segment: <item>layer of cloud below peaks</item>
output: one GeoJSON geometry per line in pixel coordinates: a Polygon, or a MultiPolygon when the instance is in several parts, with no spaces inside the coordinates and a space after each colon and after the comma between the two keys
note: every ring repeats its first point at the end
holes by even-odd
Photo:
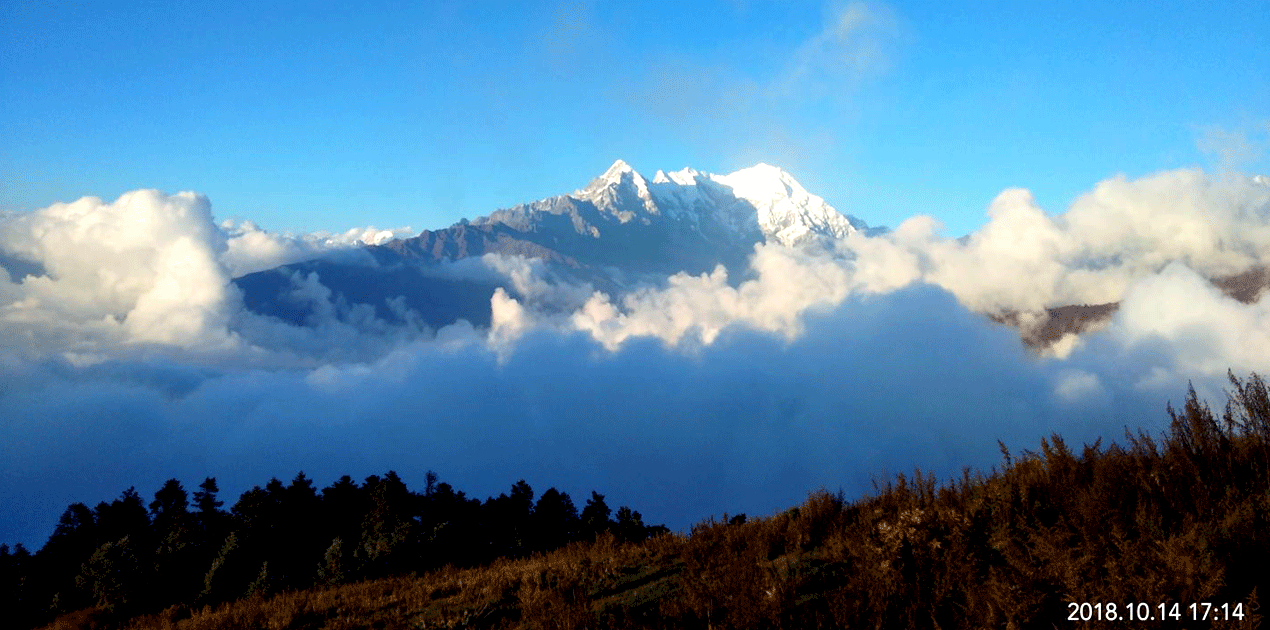
{"type": "Polygon", "coordinates": [[[382,229],[371,226],[352,228],[341,233],[278,234],[265,231],[249,221],[238,222],[227,220],[220,224],[228,236],[227,249],[219,257],[233,278],[295,262],[315,258],[336,250],[350,249],[364,245],[377,245],[396,239],[415,235],[409,227],[382,229]]]}
{"type": "Polygon", "coordinates": [[[1102,182],[1061,215],[1046,214],[1024,190],[1006,191],[991,205],[989,225],[962,241],[941,238],[936,220],[916,216],[881,238],[853,237],[830,251],[758,245],[745,281],[728,283],[729,270],[671,277],[661,286],[610,296],[556,280],[540,262],[490,256],[442,268],[458,277],[502,278],[506,287],[491,297],[491,330],[459,324],[437,331],[382,322],[371,309],[341,303],[315,274],[292,277],[292,297],[315,306],[307,327],[248,313],[229,279],[248,269],[314,253],[313,241],[275,237],[248,225],[216,225],[205,197],[138,191],[109,204],[92,198],[0,220],[2,259],[41,270],[0,281],[0,417],[2,421],[0,538],[40,544],[66,503],[101,501],[132,485],[147,493],[174,475],[189,485],[214,474],[228,493],[302,470],[324,484],[345,473],[362,476],[394,468],[416,481],[428,467],[475,495],[496,494],[518,477],[580,494],[594,487],[675,528],[723,510],[761,513],[790,505],[820,484],[858,494],[874,476],[921,466],[945,474],[995,463],[997,438],[1021,448],[1056,430],[1074,442],[1121,435],[1123,427],[1159,427],[1164,403],[1181,399],[1188,379],[1217,404],[1226,369],[1266,371],[1270,348],[1269,303],[1239,304],[1212,288],[1206,278],[1265,265],[1270,246],[1270,189],[1251,178],[1184,170],[1102,182]],[[1083,336],[1062,359],[1032,357],[1009,328],[991,324],[977,312],[1114,301],[1122,305],[1104,331],[1083,336]]]}
{"type": "Polygon", "coordinates": [[[885,295],[848,299],[840,308],[809,316],[799,337],[791,341],[732,327],[689,358],[655,340],[635,340],[607,353],[582,333],[527,332],[509,357],[471,345],[458,349],[425,342],[408,343],[370,364],[329,365],[312,370],[226,370],[151,363],[109,362],[78,370],[48,363],[6,368],[5,382],[19,384],[0,395],[0,412],[7,420],[0,456],[5,505],[15,506],[0,523],[4,536],[38,544],[67,502],[105,500],[132,484],[149,493],[172,475],[190,484],[214,474],[231,495],[275,475],[287,479],[301,469],[325,485],[342,473],[363,476],[393,468],[415,483],[429,467],[475,495],[496,494],[522,476],[540,491],[554,484],[578,496],[593,488],[676,528],[721,511],[763,513],[789,506],[820,485],[854,494],[867,490],[873,477],[920,467],[952,476],[965,464],[994,464],[997,438],[1022,446],[1055,429],[1079,441],[1119,427],[1125,420],[1106,417],[1113,404],[1152,411],[1129,422],[1135,426],[1159,421],[1160,401],[1114,389],[1106,406],[1091,409],[1051,395],[1057,371],[1028,357],[1007,329],[986,324],[937,288],[918,286],[885,295]]]}

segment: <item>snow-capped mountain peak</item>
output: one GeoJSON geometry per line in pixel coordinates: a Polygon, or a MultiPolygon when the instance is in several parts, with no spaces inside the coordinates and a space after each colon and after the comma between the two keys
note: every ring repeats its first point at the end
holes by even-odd
{"type": "Polygon", "coordinates": [[[657,171],[653,180],[654,184],[675,184],[683,186],[697,185],[697,177],[702,174],[691,168],[685,168],[681,170],[668,173],[661,170],[657,171]]]}
{"type": "Polygon", "coordinates": [[[706,236],[708,223],[725,230],[706,239],[744,240],[757,236],[789,246],[818,237],[842,238],[866,226],[862,221],[844,216],[818,196],[811,194],[791,175],[778,167],[763,163],[725,175],[716,175],[687,168],[670,172],[658,170],[650,182],[620,158],[585,187],[574,192],[570,197],[591,202],[595,208],[624,224],[635,219],[648,226],[656,215],[685,223],[706,236]]]}
{"type": "Polygon", "coordinates": [[[606,181],[618,181],[626,174],[637,174],[635,170],[627,163],[623,160],[617,159],[599,178],[606,181]]]}
{"type": "Polygon", "coordinates": [[[773,199],[782,197],[807,196],[807,191],[790,175],[779,168],[762,162],[754,166],[736,171],[728,175],[714,176],[714,180],[731,186],[737,196],[747,199],[773,199]]]}
{"type": "Polygon", "coordinates": [[[618,159],[600,176],[592,180],[588,186],[575,192],[573,197],[590,201],[598,207],[611,211],[623,224],[636,217],[627,200],[632,192],[645,212],[656,215],[661,213],[648,190],[648,182],[625,161],[618,159]]]}
{"type": "Polygon", "coordinates": [[[769,239],[773,238],[785,245],[792,245],[820,234],[841,239],[867,226],[857,219],[853,220],[843,215],[818,196],[811,194],[788,173],[777,167],[762,163],[721,176],[712,174],[711,180],[729,187],[735,196],[752,204],[757,211],[757,220],[760,228],[769,239]]]}
{"type": "Polygon", "coordinates": [[[619,158],[601,175],[590,182],[587,186],[576,193],[580,195],[620,185],[624,182],[628,181],[638,189],[647,192],[647,181],[628,164],[619,158]]]}

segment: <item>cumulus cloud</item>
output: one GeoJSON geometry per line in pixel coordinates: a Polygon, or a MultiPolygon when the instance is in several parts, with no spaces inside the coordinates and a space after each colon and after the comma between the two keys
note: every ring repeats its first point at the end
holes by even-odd
{"type": "Polygon", "coordinates": [[[1119,301],[1134,281],[1177,261],[1210,278],[1234,274],[1267,264],[1270,250],[1270,188],[1252,177],[1231,175],[1213,176],[1196,169],[1181,169],[1130,181],[1122,176],[1103,181],[1059,216],[1042,211],[1028,191],[1016,188],[1001,193],[988,208],[989,223],[961,241],[938,237],[938,223],[927,217],[914,217],[891,233],[870,240],[859,236],[847,241],[846,248],[857,254],[856,273],[867,290],[887,290],[908,280],[923,280],[947,288],[967,307],[977,311],[1034,310],[1071,304],[1097,304],[1119,301]]]}
{"type": "Polygon", "coordinates": [[[596,293],[571,319],[575,328],[586,331],[611,351],[631,337],[657,337],[670,346],[686,343],[712,344],[724,328],[735,325],[778,334],[790,340],[801,332],[801,315],[812,307],[837,305],[847,296],[849,289],[849,272],[843,265],[824,254],[797,250],[778,245],[757,245],[750,266],[757,278],[743,282],[734,288],[729,285],[727,271],[721,265],[709,274],[694,276],[682,273],[668,278],[668,287],[637,290],[622,297],[619,309],[608,295],[596,293]]]}
{"type": "Polygon", "coordinates": [[[1252,177],[1187,170],[1103,181],[1059,215],[1045,213],[1026,190],[1004,190],[989,208],[989,224],[965,239],[944,239],[936,219],[916,216],[879,238],[857,235],[826,249],[757,245],[748,269],[676,275],[625,293],[603,292],[534,260],[493,255],[437,267],[431,272],[492,283],[488,329],[462,322],[431,331],[398,300],[389,320],[371,305],[350,303],[324,283],[320,272],[295,268],[284,277],[280,299],[304,307],[305,321],[285,321],[251,313],[230,279],[271,261],[302,259],[336,245],[277,237],[245,224],[215,224],[205,197],[138,190],[110,203],[90,198],[0,220],[0,247],[10,275],[0,274],[0,468],[1,538],[38,544],[67,502],[105,500],[125,487],[154,488],[173,475],[191,484],[215,474],[229,493],[302,469],[320,481],[396,468],[410,481],[430,467],[473,494],[496,494],[522,475],[539,489],[555,484],[579,495],[593,487],[677,528],[723,510],[761,513],[789,505],[820,485],[860,492],[874,476],[920,467],[946,474],[994,463],[997,438],[1020,448],[1055,430],[1073,442],[1119,436],[1123,426],[1160,427],[1164,400],[1179,400],[1188,379],[1217,404],[1225,371],[1265,370],[1270,348],[1270,302],[1239,303],[1212,286],[1210,278],[1263,266],[1270,244],[1270,188],[1252,177]],[[1120,307],[1102,331],[1069,337],[1063,351],[1039,357],[1022,347],[1017,332],[982,315],[1007,310],[1028,314],[1051,305],[1119,302],[1120,307]]]}
{"type": "Polygon", "coordinates": [[[220,258],[232,278],[296,262],[316,258],[340,250],[349,250],[365,245],[378,245],[394,239],[414,235],[409,227],[382,229],[372,227],[353,228],[341,233],[320,232],[300,234],[272,233],[261,229],[250,221],[240,221],[227,220],[221,223],[221,229],[227,234],[227,248],[220,258]]]}
{"type": "MultiPolygon", "coordinates": [[[[1224,294],[1192,269],[1180,263],[1173,263],[1158,273],[1141,278],[1130,287],[1109,327],[1100,334],[1120,348],[1120,352],[1139,355],[1129,364],[1139,386],[1147,387],[1174,384],[1190,379],[1219,383],[1228,370],[1270,372],[1270,301],[1265,298],[1250,304],[1243,304],[1224,294]]],[[[1205,390],[1212,394],[1215,390],[1211,385],[1205,390]]]]}
{"type": "MultiPolygon", "coordinates": [[[[59,354],[72,363],[91,363],[110,357],[173,349],[237,357],[252,350],[252,339],[244,340],[241,334],[271,327],[243,311],[241,296],[230,280],[246,273],[341,252],[370,259],[358,247],[367,242],[380,242],[402,231],[357,228],[341,234],[288,235],[265,232],[250,222],[215,224],[207,197],[190,192],[167,195],[153,189],[128,192],[111,203],[92,196],[27,213],[0,216],[0,250],[8,275],[0,280],[0,330],[7,340],[0,349],[34,358],[59,354]]],[[[297,299],[329,300],[333,297],[299,278],[293,293],[297,299]]],[[[345,307],[342,321],[359,312],[345,307]]],[[[331,305],[324,310],[334,316],[338,306],[331,305]]]]}
{"type": "Polygon", "coordinates": [[[0,247],[10,256],[39,264],[45,274],[27,277],[7,291],[11,300],[3,305],[3,325],[11,338],[33,350],[43,344],[65,351],[89,351],[116,344],[146,342],[184,345],[223,342],[229,296],[228,277],[217,256],[226,249],[225,236],[213,226],[208,198],[190,192],[168,196],[153,190],[128,192],[111,204],[91,196],[72,203],[57,204],[30,214],[8,216],[0,233],[0,247]]]}

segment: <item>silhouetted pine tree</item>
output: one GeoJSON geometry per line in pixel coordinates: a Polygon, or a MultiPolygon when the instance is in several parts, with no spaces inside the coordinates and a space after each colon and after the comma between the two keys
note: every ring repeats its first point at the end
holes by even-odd
{"type": "Polygon", "coordinates": [[[510,497],[507,493],[487,500],[482,508],[482,518],[487,544],[488,554],[486,560],[504,556],[514,557],[530,553],[532,549],[529,541],[530,533],[530,521],[533,510],[533,490],[525,480],[521,479],[512,486],[510,497]]]}
{"type": "Polygon", "coordinates": [[[96,514],[84,504],[78,502],[69,506],[60,517],[54,532],[36,555],[36,559],[30,575],[31,581],[29,587],[35,600],[42,603],[36,615],[40,618],[47,614],[58,614],[72,611],[90,605],[90,596],[76,585],[75,579],[80,567],[99,546],[99,538],[96,514]]]}
{"type": "Polygon", "coordinates": [[[95,510],[98,533],[98,538],[102,543],[115,541],[127,537],[133,537],[133,544],[143,544],[148,541],[138,540],[147,537],[150,524],[149,514],[145,503],[133,486],[122,493],[120,497],[109,504],[99,503],[95,510]]]}
{"type": "Polygon", "coordinates": [[[207,477],[200,485],[198,490],[193,495],[194,516],[199,535],[203,556],[210,560],[219,551],[224,539],[228,534],[229,516],[222,508],[225,503],[216,497],[219,490],[215,477],[207,477]]]}
{"type": "Polygon", "coordinates": [[[281,495],[280,511],[281,519],[277,530],[278,540],[270,556],[270,569],[277,584],[286,589],[301,589],[312,585],[316,576],[314,558],[320,557],[329,543],[320,527],[321,500],[312,481],[300,471],[281,495]]]}
{"type": "Polygon", "coordinates": [[[285,489],[281,481],[274,477],[263,488],[256,486],[242,494],[231,510],[233,517],[233,533],[227,539],[205,579],[205,596],[216,602],[241,597],[251,585],[257,588],[273,584],[258,579],[263,564],[275,556],[285,534],[282,529],[284,520],[283,505],[285,489]]]}
{"type": "Polygon", "coordinates": [[[585,538],[593,538],[610,530],[613,524],[610,519],[611,509],[607,506],[604,495],[592,490],[591,498],[587,500],[586,504],[581,514],[582,533],[585,538]]]}
{"type": "Polygon", "coordinates": [[[161,605],[182,600],[198,592],[206,565],[199,562],[201,554],[199,535],[194,515],[190,513],[187,493],[177,479],[169,479],[156,494],[149,507],[152,521],[153,558],[154,589],[151,594],[154,601],[161,605]]]}
{"type": "Polygon", "coordinates": [[[33,569],[31,553],[19,542],[11,551],[7,544],[0,544],[0,610],[9,611],[11,620],[18,628],[27,627],[36,623],[35,604],[27,577],[33,569]]]}
{"type": "Polygon", "coordinates": [[[363,574],[361,565],[362,555],[355,553],[359,548],[362,524],[366,514],[368,503],[357,483],[348,475],[344,475],[333,484],[323,489],[321,495],[321,506],[322,516],[316,528],[322,532],[327,548],[324,554],[324,559],[328,555],[335,540],[341,540],[338,550],[340,554],[339,565],[345,580],[359,579],[363,574]]]}
{"type": "Polygon", "coordinates": [[[535,550],[544,551],[560,547],[576,539],[580,524],[578,511],[569,495],[553,487],[544,492],[533,509],[532,522],[532,536],[535,550]]]}
{"type": "Polygon", "coordinates": [[[620,540],[627,542],[640,542],[647,538],[648,534],[640,513],[627,506],[623,506],[617,511],[616,522],[613,527],[614,532],[620,540]]]}
{"type": "Polygon", "coordinates": [[[455,491],[449,483],[440,482],[433,493],[425,499],[421,534],[427,549],[425,558],[426,566],[434,568],[450,564],[461,566],[482,562],[485,558],[483,548],[486,542],[482,539],[484,532],[481,523],[483,508],[480,500],[467,498],[463,491],[455,491]]]}

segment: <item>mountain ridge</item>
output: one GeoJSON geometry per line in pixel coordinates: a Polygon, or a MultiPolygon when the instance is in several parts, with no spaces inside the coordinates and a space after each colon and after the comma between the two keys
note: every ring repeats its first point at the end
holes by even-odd
{"type": "Polygon", "coordinates": [[[770,241],[793,247],[818,238],[842,238],[871,228],[860,218],[843,215],[821,198],[806,191],[788,172],[763,163],[722,176],[687,168],[668,174],[660,169],[651,182],[620,158],[586,186],[572,192],[500,209],[482,217],[461,220],[447,228],[423,231],[417,236],[380,245],[386,249],[406,256],[450,260],[492,252],[523,255],[572,265],[626,265],[636,261],[617,253],[626,248],[614,245],[612,237],[650,247],[639,247],[688,264],[669,271],[705,272],[715,264],[742,263],[755,243],[770,241]],[[669,252],[671,248],[703,248],[709,261],[692,260],[693,256],[669,252]],[[584,239],[609,241],[603,249],[587,245],[584,239]]]}
{"type": "Polygon", "coordinates": [[[446,228],[422,231],[419,235],[365,246],[375,264],[355,266],[332,260],[310,260],[236,278],[251,310],[301,324],[309,319],[308,304],[298,304],[292,295],[297,278],[317,274],[323,284],[352,304],[372,305],[378,317],[394,322],[401,317],[388,304],[399,297],[431,327],[446,326],[461,317],[478,326],[488,324],[489,296],[500,282],[494,278],[457,280],[447,276],[444,264],[491,254],[535,259],[546,266],[546,272],[559,280],[616,295],[642,284],[655,284],[672,275],[711,273],[719,264],[729,270],[728,282],[738,283],[746,279],[756,243],[796,247],[878,232],[859,219],[841,214],[821,197],[809,193],[788,171],[763,163],[722,176],[686,168],[669,173],[659,170],[650,181],[620,158],[585,186],[574,191],[496,210],[485,216],[461,220],[446,228]]]}

